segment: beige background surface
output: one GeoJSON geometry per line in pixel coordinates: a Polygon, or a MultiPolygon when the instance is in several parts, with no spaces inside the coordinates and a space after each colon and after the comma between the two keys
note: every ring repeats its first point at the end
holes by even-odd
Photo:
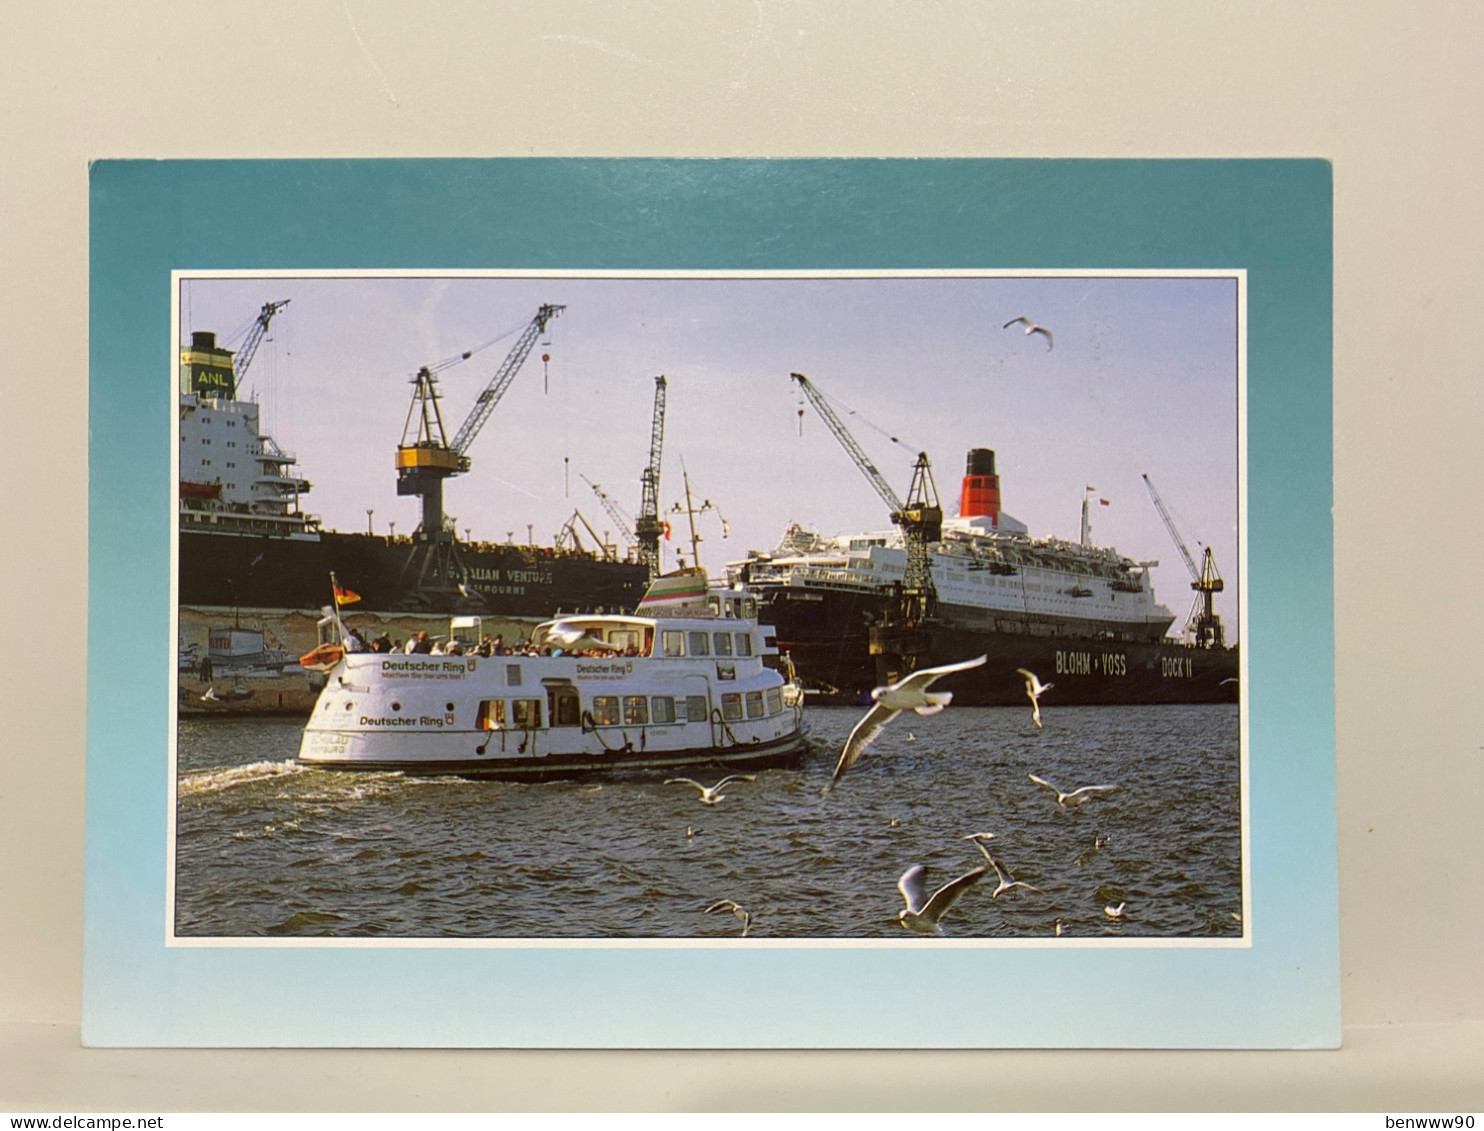
{"type": "Polygon", "coordinates": [[[990,2],[448,3],[431,13],[391,0],[95,5],[7,5],[0,47],[0,379],[9,481],[0,493],[0,619],[8,636],[0,827],[0,1111],[718,1109],[1233,1109],[1478,1110],[1484,1106],[1484,926],[1474,825],[1484,788],[1481,688],[1479,349],[1484,7],[1454,2],[1183,3],[1176,0],[990,2]],[[95,1051],[78,1048],[83,832],[87,306],[87,160],[104,157],[529,155],[1321,156],[1334,161],[1336,193],[1336,577],[1344,1050],[1330,1053],[699,1053],[95,1051]]]}

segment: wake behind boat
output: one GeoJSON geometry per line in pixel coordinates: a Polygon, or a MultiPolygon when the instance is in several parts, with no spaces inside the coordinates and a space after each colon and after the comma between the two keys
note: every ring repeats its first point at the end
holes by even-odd
{"type": "Polygon", "coordinates": [[[529,639],[510,649],[482,637],[478,617],[454,617],[447,644],[434,651],[371,652],[345,632],[333,611],[322,622],[322,644],[300,662],[323,672],[326,682],[303,734],[298,761],[324,768],[523,778],[622,768],[751,767],[790,762],[803,755],[805,740],[800,689],[764,660],[779,655],[772,629],[758,624],[756,598],[742,589],[707,590],[704,572],[687,570],[658,578],[633,615],[570,615],[536,626],[529,639]]]}

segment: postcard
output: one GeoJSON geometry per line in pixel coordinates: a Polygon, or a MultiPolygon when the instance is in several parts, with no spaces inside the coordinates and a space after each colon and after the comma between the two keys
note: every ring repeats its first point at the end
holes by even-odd
{"type": "Polygon", "coordinates": [[[92,169],[90,704],[84,1039],[92,1045],[590,1047],[1333,1047],[1339,1035],[1330,540],[1330,169],[1316,161],[504,160],[103,162],[92,169]]]}

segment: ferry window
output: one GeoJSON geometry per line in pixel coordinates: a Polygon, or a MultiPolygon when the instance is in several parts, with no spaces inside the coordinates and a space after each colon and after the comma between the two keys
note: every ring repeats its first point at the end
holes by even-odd
{"type": "Polygon", "coordinates": [[[517,699],[512,701],[512,717],[513,725],[519,729],[530,729],[541,728],[541,699],[517,699]]]}
{"type": "Polygon", "coordinates": [[[776,714],[781,712],[783,708],[783,703],[782,690],[779,688],[772,688],[767,691],[767,714],[776,714]]]}
{"type": "Polygon", "coordinates": [[[693,695],[686,698],[686,718],[688,722],[704,722],[708,720],[709,710],[706,696],[693,695]]]}
{"type": "Polygon", "coordinates": [[[763,691],[753,691],[746,694],[746,713],[748,718],[758,718],[764,715],[763,691]]]}
{"type": "Polygon", "coordinates": [[[619,700],[617,696],[594,696],[592,712],[595,726],[614,726],[619,725],[620,718],[619,711],[619,700]]]}
{"type": "Polygon", "coordinates": [[[736,669],[734,664],[727,664],[717,663],[716,668],[717,676],[718,680],[736,680],[736,669]]]}
{"type": "Polygon", "coordinates": [[[487,730],[502,729],[506,722],[506,706],[503,700],[481,701],[477,715],[476,727],[480,730],[487,730]]]}
{"type": "Polygon", "coordinates": [[[621,650],[637,649],[638,641],[638,633],[631,630],[614,630],[609,633],[608,642],[613,648],[621,650]]]}
{"type": "Polygon", "coordinates": [[[642,696],[624,696],[623,701],[623,707],[624,721],[626,725],[644,725],[648,723],[648,701],[646,697],[642,696]]]}
{"type": "Polygon", "coordinates": [[[713,633],[713,640],[714,654],[718,656],[730,656],[732,652],[732,638],[730,633],[724,632],[713,633]]]}
{"type": "Polygon", "coordinates": [[[749,633],[735,633],[736,646],[735,650],[737,655],[742,656],[748,656],[752,655],[752,640],[749,633]]]}
{"type": "Polygon", "coordinates": [[[674,697],[668,696],[656,696],[651,698],[651,717],[653,722],[659,724],[667,724],[676,722],[676,705],[674,697]]]}
{"type": "Polygon", "coordinates": [[[663,630],[662,635],[662,647],[663,655],[667,657],[680,657],[685,655],[684,640],[684,635],[681,631],[663,630]]]}
{"type": "Polygon", "coordinates": [[[518,664],[506,664],[506,685],[512,687],[521,686],[521,666],[518,664]]]}
{"type": "Polygon", "coordinates": [[[742,720],[743,716],[742,697],[739,693],[724,693],[721,697],[723,718],[728,721],[742,720]]]}
{"type": "Polygon", "coordinates": [[[688,634],[689,640],[689,653],[694,656],[705,656],[710,654],[708,633],[701,631],[693,631],[688,634]]]}
{"type": "Polygon", "coordinates": [[[757,602],[755,598],[747,597],[741,599],[740,604],[740,615],[742,619],[753,619],[758,615],[757,602]]]}

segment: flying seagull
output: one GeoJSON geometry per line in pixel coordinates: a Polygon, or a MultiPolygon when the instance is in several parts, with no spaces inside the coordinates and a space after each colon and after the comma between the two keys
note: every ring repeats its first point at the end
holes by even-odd
{"type": "Polygon", "coordinates": [[[1049,352],[1053,347],[1053,337],[1051,331],[1032,322],[1024,316],[1019,316],[1004,324],[1003,329],[1018,324],[1023,324],[1026,328],[1024,332],[1027,336],[1038,333],[1044,335],[1047,341],[1049,352]]]}
{"type": "Polygon", "coordinates": [[[972,660],[920,670],[894,684],[874,689],[870,694],[876,704],[857,724],[849,736],[831,780],[836,781],[859,759],[867,747],[888,723],[903,711],[912,710],[923,716],[938,713],[951,702],[952,692],[931,692],[927,689],[938,679],[948,674],[977,667],[985,663],[988,656],[981,656],[972,660]]]}
{"type": "Polygon", "coordinates": [[[981,866],[957,878],[927,896],[924,880],[926,869],[923,865],[917,864],[908,869],[900,878],[897,885],[906,903],[906,908],[898,913],[898,921],[903,927],[925,933],[931,933],[940,930],[939,921],[966,890],[986,874],[987,869],[981,866]]]}
{"type": "Polygon", "coordinates": [[[721,900],[706,908],[704,913],[709,914],[722,910],[729,910],[742,921],[743,927],[740,937],[747,937],[750,926],[750,915],[745,908],[730,900],[721,900]]]}
{"type": "Polygon", "coordinates": [[[1025,678],[1026,686],[1026,693],[1033,706],[1033,721],[1038,728],[1042,726],[1039,705],[1039,696],[1054,687],[1054,684],[1048,683],[1043,684],[1035,674],[1026,669],[1022,668],[1016,671],[1025,678]]]}
{"type": "Polygon", "coordinates": [[[963,838],[974,842],[994,870],[999,882],[991,897],[992,901],[1005,892],[1018,887],[1039,893],[1040,889],[1020,881],[1011,881],[1007,875],[985,846],[985,841],[996,838],[994,833],[974,833],[963,838]]]}
{"type": "Polygon", "coordinates": [[[692,779],[686,778],[677,778],[667,779],[663,784],[689,784],[700,791],[700,802],[707,806],[714,806],[725,798],[719,791],[730,783],[738,780],[750,782],[757,780],[754,775],[731,775],[724,778],[714,786],[708,787],[692,779]]]}
{"type": "MultiPolygon", "coordinates": [[[[1031,773],[1028,778],[1033,782],[1051,790],[1057,794],[1057,803],[1062,808],[1073,808],[1082,804],[1091,799],[1095,794],[1118,790],[1117,784],[1104,784],[1084,786],[1066,793],[1053,783],[1031,773]]],[[[1096,842],[1094,847],[1101,847],[1103,842],[1096,842]]]]}

